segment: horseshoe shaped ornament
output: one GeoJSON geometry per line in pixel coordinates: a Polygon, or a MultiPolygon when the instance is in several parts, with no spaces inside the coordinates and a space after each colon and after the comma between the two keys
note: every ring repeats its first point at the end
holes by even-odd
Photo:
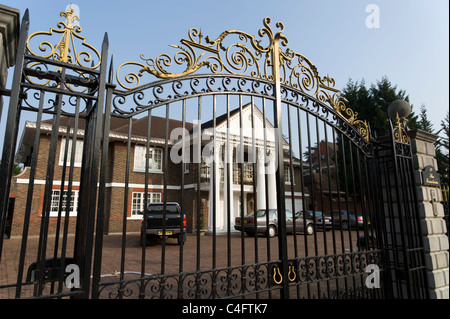
{"type": "Polygon", "coordinates": [[[296,273],[295,270],[294,265],[290,265],[289,268],[288,278],[291,282],[295,281],[296,277],[296,273]],[[291,278],[291,274],[293,274],[293,278],[291,278]]]}
{"type": "Polygon", "coordinates": [[[279,267],[274,267],[273,269],[274,275],[273,273],[273,278],[274,282],[278,285],[282,283],[283,279],[282,275],[281,275],[279,267]],[[278,272],[279,280],[276,279],[277,275],[277,271],[278,272]]]}

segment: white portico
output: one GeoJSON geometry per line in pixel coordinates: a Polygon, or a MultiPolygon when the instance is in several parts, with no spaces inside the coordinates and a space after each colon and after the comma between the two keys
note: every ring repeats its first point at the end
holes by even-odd
{"type": "Polygon", "coordinates": [[[245,216],[255,209],[266,209],[264,208],[276,209],[277,205],[277,195],[275,174],[277,165],[274,144],[275,138],[273,125],[267,120],[263,123],[263,114],[256,106],[252,107],[248,104],[242,108],[242,129],[239,109],[231,112],[228,121],[222,117],[217,123],[216,129],[208,127],[208,122],[202,128],[202,135],[211,135],[207,145],[210,150],[209,161],[206,160],[204,173],[208,172],[209,180],[207,185],[203,184],[201,190],[209,190],[209,210],[208,227],[211,232],[215,221],[216,231],[227,231],[229,221],[230,230],[234,231],[235,218],[241,216],[241,207],[245,216]],[[252,124],[252,108],[253,112],[253,127],[252,124]]]}

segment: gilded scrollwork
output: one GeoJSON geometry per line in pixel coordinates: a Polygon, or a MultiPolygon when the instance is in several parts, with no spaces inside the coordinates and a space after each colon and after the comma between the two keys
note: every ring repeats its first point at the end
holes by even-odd
{"type": "Polygon", "coordinates": [[[409,137],[406,129],[404,124],[402,123],[402,119],[400,118],[398,112],[396,115],[395,124],[393,127],[393,137],[396,142],[407,144],[409,143],[409,137]]]}
{"type": "Polygon", "coordinates": [[[90,69],[95,69],[101,64],[101,56],[97,49],[86,42],[86,38],[80,35],[82,29],[80,25],[73,23],[81,20],[75,14],[71,4],[67,11],[60,13],[60,16],[66,18],[66,22],[60,21],[57,24],[58,29],[50,28],[50,31],[38,31],[31,34],[28,38],[26,44],[27,48],[31,55],[32,55],[61,62],[69,63],[90,69]],[[30,41],[34,38],[40,36],[52,36],[54,33],[62,35],[57,44],[53,45],[48,41],[44,40],[39,43],[38,47],[40,52],[38,53],[31,48],[30,41]],[[90,52],[85,50],[78,50],[74,39],[78,39],[82,41],[82,46],[93,52],[90,52]],[[91,53],[95,55],[98,60],[94,65],[89,65],[94,61],[91,53]]]}
{"type": "MultiPolygon", "coordinates": [[[[80,35],[82,29],[80,25],[73,23],[80,20],[75,13],[71,3],[66,12],[61,12],[60,16],[65,18],[66,22],[60,21],[56,24],[58,28],[52,28],[48,31],[38,31],[31,34],[26,41],[26,46],[30,55],[45,59],[71,64],[89,70],[95,70],[101,65],[101,56],[98,50],[94,47],[86,42],[86,38],[80,35]],[[52,45],[51,39],[56,34],[62,35],[56,43],[52,45]],[[33,45],[36,41],[40,41],[39,44],[33,45]],[[78,41],[81,41],[81,45],[77,45],[78,41]],[[49,36],[49,39],[44,38],[49,36]]],[[[41,62],[32,61],[27,63],[26,68],[33,69],[38,73],[37,77],[27,76],[27,80],[33,84],[55,87],[61,87],[61,83],[69,90],[75,92],[85,92],[88,88],[72,84],[56,82],[48,79],[43,79],[39,75],[45,67],[47,73],[51,71],[41,62]]],[[[89,74],[74,69],[75,76],[79,78],[80,82],[89,82],[89,74]]],[[[53,72],[61,72],[62,66],[55,66],[53,72]]]]}
{"type": "Polygon", "coordinates": [[[141,79],[146,73],[161,79],[168,79],[177,78],[189,75],[203,69],[207,69],[213,74],[245,75],[254,78],[274,82],[279,80],[281,84],[318,100],[334,109],[345,121],[354,126],[366,141],[370,140],[370,130],[367,122],[356,118],[358,114],[346,106],[346,100],[339,96],[340,90],[335,88],[335,80],[328,75],[321,77],[313,63],[307,58],[301,54],[288,49],[281,49],[288,45],[289,41],[283,33],[285,27],[279,21],[276,25],[278,32],[274,32],[270,26],[271,19],[267,17],[263,21],[263,26],[258,33],[259,39],[252,35],[243,31],[233,30],[224,31],[215,39],[210,39],[209,36],[204,37],[202,30],[191,28],[188,33],[188,38],[180,41],[181,45],[170,45],[178,50],[172,57],[166,53],[160,54],[156,59],[144,57],[141,53],[141,62],[126,62],[119,66],[116,75],[117,81],[121,87],[127,90],[137,90],[141,84],[141,79]],[[278,62],[280,79],[274,79],[273,70],[273,56],[280,57],[278,62]],[[181,71],[169,72],[170,68],[180,68],[176,66],[184,67],[181,71]],[[278,54],[272,54],[278,49],[278,54]]]}

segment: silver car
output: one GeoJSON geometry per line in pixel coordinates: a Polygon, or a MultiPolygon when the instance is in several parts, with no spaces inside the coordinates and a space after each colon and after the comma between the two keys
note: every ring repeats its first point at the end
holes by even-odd
{"type": "MultiPolygon", "coordinates": [[[[267,210],[258,210],[256,214],[256,219],[253,212],[243,217],[235,217],[235,230],[243,231],[250,236],[260,233],[268,235],[269,237],[273,237],[278,234],[278,214],[276,209],[267,210]],[[268,216],[266,215],[268,211],[268,216]]],[[[294,233],[294,217],[295,219],[295,232],[305,232],[311,236],[314,232],[314,224],[312,219],[307,215],[305,216],[306,222],[306,228],[304,225],[303,213],[298,213],[294,216],[291,211],[286,210],[286,229],[287,233],[294,233]]]]}
{"type": "MultiPolygon", "coordinates": [[[[331,215],[331,213],[327,213],[327,214],[333,217],[334,225],[334,227],[338,228],[342,227],[343,230],[356,229],[356,227],[362,228],[364,224],[364,219],[361,213],[353,211],[342,210],[340,211],[336,210],[338,211],[333,211],[331,215]]],[[[370,220],[366,220],[365,223],[370,226],[370,220]]]]}

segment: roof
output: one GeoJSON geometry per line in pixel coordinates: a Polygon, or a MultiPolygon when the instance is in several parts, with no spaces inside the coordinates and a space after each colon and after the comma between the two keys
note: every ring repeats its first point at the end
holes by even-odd
{"type": "MultiPolygon", "coordinates": [[[[150,136],[153,138],[165,139],[165,126],[166,118],[156,116],[152,116],[150,125],[151,129],[150,136]]],[[[144,117],[138,119],[131,119],[132,127],[131,136],[147,137],[148,121],[148,117],[144,117]]],[[[112,116],[110,118],[110,132],[120,133],[128,135],[128,127],[130,119],[112,116]]],[[[168,119],[169,129],[169,134],[174,128],[182,127],[183,123],[180,120],[168,119]]],[[[65,116],[60,119],[60,128],[66,128],[70,118],[65,116]]],[[[85,119],[80,117],[78,125],[78,129],[84,131],[85,127],[85,119]]],[[[194,124],[185,122],[185,126],[187,130],[191,130],[194,124]]],[[[48,120],[42,121],[42,123],[49,124],[53,124],[53,118],[48,120]]],[[[72,117],[71,121],[73,121],[72,117]]]]}
{"type": "MultiPolygon", "coordinates": [[[[31,153],[32,148],[37,125],[37,122],[26,121],[19,145],[19,148],[16,155],[16,163],[23,163],[31,153]]],[[[120,140],[124,141],[128,140],[128,127],[130,119],[112,116],[110,118],[110,128],[109,137],[110,141],[116,140],[120,140]]],[[[150,143],[155,144],[165,144],[165,132],[166,118],[156,116],[152,116],[150,123],[150,143]]],[[[131,125],[132,126],[131,137],[132,142],[138,144],[143,144],[147,141],[148,117],[136,119],[131,119],[131,125]]],[[[69,125],[69,132],[73,135],[73,130],[74,118],[65,116],[60,118],[59,135],[63,136],[67,133],[68,123],[69,125]]],[[[53,128],[54,119],[42,120],[40,128],[42,134],[49,134],[53,128]]],[[[82,138],[84,135],[86,122],[84,118],[80,117],[78,122],[77,135],[82,138]]],[[[166,122],[169,124],[169,134],[173,129],[184,126],[182,121],[170,119],[166,122]]],[[[190,131],[194,125],[185,121],[185,128],[190,131]]],[[[173,140],[168,143],[173,144],[173,140]]]]}

